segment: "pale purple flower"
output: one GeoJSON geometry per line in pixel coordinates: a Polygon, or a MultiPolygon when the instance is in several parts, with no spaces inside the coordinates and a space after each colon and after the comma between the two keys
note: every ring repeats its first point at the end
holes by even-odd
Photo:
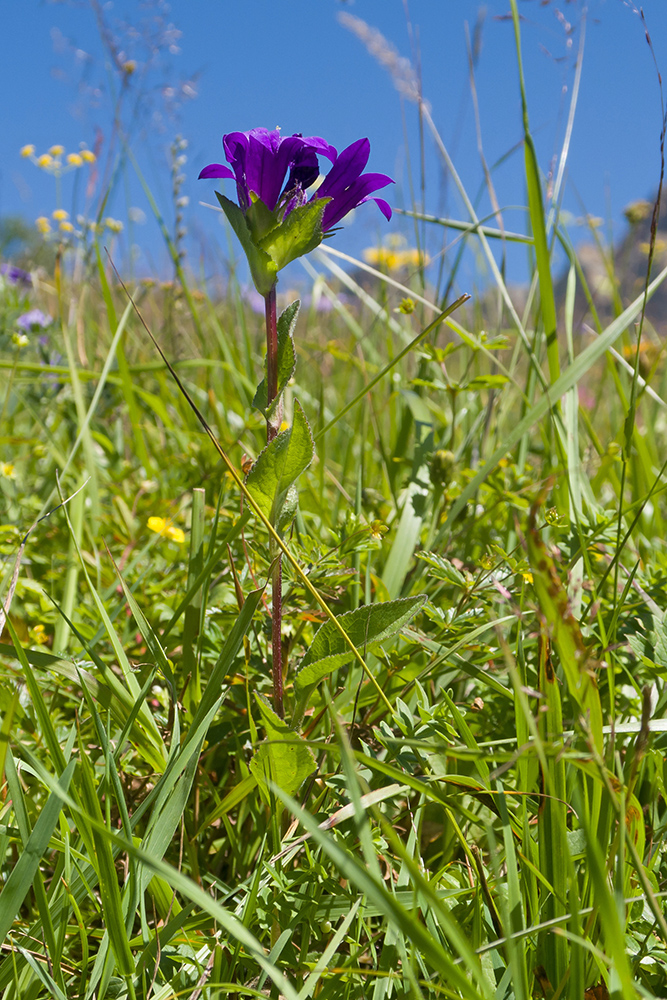
{"type": "Polygon", "coordinates": [[[388,175],[374,173],[362,174],[370,156],[370,144],[367,138],[357,140],[338,155],[336,149],[320,137],[282,136],[279,131],[257,128],[246,132],[233,132],[222,137],[225,154],[232,169],[222,164],[210,164],[201,171],[199,178],[228,178],[236,181],[239,204],[245,213],[251,205],[251,193],[260,199],[270,211],[279,211],[284,219],[294,208],[308,201],[306,191],[318,177],[320,172],[318,156],[323,156],[331,161],[332,167],[320,186],[310,198],[310,202],[326,197],[332,199],[325,208],[322,223],[323,233],[332,228],[353,209],[367,200],[374,200],[387,219],[391,219],[391,208],[385,200],[373,196],[373,192],[394,182],[388,175]]]}
{"type": "Polygon", "coordinates": [[[39,328],[44,329],[48,327],[53,321],[52,317],[39,309],[35,308],[26,313],[22,314],[16,321],[16,325],[22,330],[29,331],[39,328]]]}
{"type": "Polygon", "coordinates": [[[28,286],[32,286],[32,278],[30,273],[12,264],[2,263],[0,266],[0,275],[4,276],[11,284],[21,284],[28,286]]]}

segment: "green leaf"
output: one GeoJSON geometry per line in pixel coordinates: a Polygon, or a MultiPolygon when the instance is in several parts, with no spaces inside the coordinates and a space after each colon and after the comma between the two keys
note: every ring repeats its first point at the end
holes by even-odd
{"type": "Polygon", "coordinates": [[[269,782],[273,782],[289,795],[296,792],[305,779],[316,769],[316,763],[314,754],[302,739],[273,710],[266,699],[256,693],[255,697],[259,707],[268,741],[262,743],[250,762],[250,770],[260,786],[266,789],[269,782]]]}
{"type": "Polygon", "coordinates": [[[216,193],[218,200],[227,218],[242,246],[248,260],[254,284],[260,294],[266,296],[271,290],[276,281],[276,277],[278,269],[269,254],[254,242],[243,211],[234,202],[217,192],[216,193]]]}
{"type": "Polygon", "coordinates": [[[253,401],[254,405],[267,419],[275,408],[281,396],[296,368],[296,354],[293,336],[301,301],[297,299],[288,306],[281,314],[277,322],[278,347],[277,352],[277,390],[276,397],[267,408],[267,381],[265,376],[259,385],[253,401]]]}
{"type": "Polygon", "coordinates": [[[276,271],[280,270],[293,260],[308,253],[317,247],[323,239],[322,218],[326,206],[331,199],[327,198],[320,198],[307,204],[293,209],[280,225],[258,242],[258,247],[267,253],[273,261],[276,271]]]}
{"type": "MultiPolygon", "coordinates": [[[[338,620],[356,647],[361,648],[382,642],[400,630],[426,603],[426,594],[362,607],[339,616],[338,620]]],[[[300,693],[318,683],[325,675],[349,661],[353,655],[332,622],[327,622],[319,629],[301,662],[295,681],[295,688],[300,693]]]]}
{"type": "Polygon", "coordinates": [[[280,525],[281,520],[280,516],[288,496],[289,489],[303,471],[309,466],[314,454],[313,439],[307,419],[299,403],[295,401],[293,422],[292,427],[276,436],[260,454],[251,469],[246,480],[246,485],[254,500],[273,525],[280,525]]]}

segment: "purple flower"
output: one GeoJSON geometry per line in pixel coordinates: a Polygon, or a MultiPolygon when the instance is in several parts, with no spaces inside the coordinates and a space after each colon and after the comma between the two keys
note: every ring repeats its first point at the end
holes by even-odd
{"type": "Polygon", "coordinates": [[[329,230],[354,208],[369,200],[374,200],[388,221],[391,217],[391,208],[383,199],[372,197],[373,192],[394,182],[389,176],[377,173],[362,174],[370,156],[370,141],[366,138],[359,139],[338,154],[335,148],[319,137],[302,138],[299,134],[283,138],[279,131],[256,128],[246,133],[234,132],[222,136],[225,155],[232,169],[221,164],[210,164],[201,171],[199,178],[228,178],[236,181],[239,204],[245,213],[251,205],[251,193],[257,196],[270,211],[281,210],[283,218],[296,207],[307,202],[305,192],[319,176],[318,154],[326,157],[333,163],[330,171],[309,201],[331,198],[325,209],[322,225],[323,232],[329,230]]]}
{"type": "Polygon", "coordinates": [[[0,275],[3,275],[11,284],[22,284],[28,286],[32,286],[32,278],[30,273],[14,265],[3,263],[0,266],[0,275]]]}
{"type": "Polygon", "coordinates": [[[223,135],[223,146],[227,161],[231,164],[233,171],[221,164],[210,164],[200,172],[200,179],[223,177],[236,180],[239,204],[245,212],[251,205],[250,193],[256,194],[270,211],[274,211],[279,203],[296,198],[302,205],[306,200],[302,193],[315,181],[319,174],[318,153],[325,156],[333,163],[336,158],[336,149],[318,137],[303,138],[300,134],[283,138],[278,130],[270,131],[263,128],[255,128],[246,133],[236,132],[223,135]],[[289,169],[289,176],[286,184],[285,177],[289,169]]]}
{"type": "Polygon", "coordinates": [[[22,314],[16,321],[16,325],[21,329],[25,331],[30,331],[36,328],[40,328],[44,329],[50,325],[53,321],[51,316],[36,308],[26,313],[22,314]]]}
{"type": "Polygon", "coordinates": [[[210,164],[201,171],[199,178],[228,178],[236,181],[238,205],[219,193],[217,197],[246,254],[255,286],[264,297],[275,285],[278,272],[291,261],[309,252],[320,244],[325,235],[353,209],[367,200],[374,200],[386,218],[391,219],[391,209],[387,202],[374,196],[374,192],[394,182],[388,175],[363,172],[370,155],[369,139],[359,139],[339,154],[336,149],[320,137],[282,136],[279,131],[257,128],[246,132],[236,132],[223,135],[223,147],[231,168],[221,164],[210,164]],[[308,198],[307,191],[320,176],[319,155],[330,159],[332,166],[319,188],[308,198]]]}

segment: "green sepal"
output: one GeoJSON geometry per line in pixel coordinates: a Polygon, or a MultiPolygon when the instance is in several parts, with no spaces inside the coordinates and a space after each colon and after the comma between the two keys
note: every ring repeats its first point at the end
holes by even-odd
{"type": "Polygon", "coordinates": [[[245,215],[246,224],[251,238],[256,245],[259,245],[261,240],[266,237],[279,225],[278,213],[271,211],[266,205],[254,192],[250,192],[250,196],[251,204],[245,215]]]}
{"type": "Polygon", "coordinates": [[[296,368],[296,354],[293,336],[301,301],[297,299],[285,308],[277,321],[277,335],[278,339],[277,354],[277,390],[276,397],[267,408],[267,380],[265,376],[257,389],[252,405],[257,409],[268,419],[278,403],[286,387],[296,368]]]}
{"type": "Polygon", "coordinates": [[[275,265],[277,272],[293,260],[308,253],[317,247],[323,239],[322,224],[323,213],[331,198],[321,198],[293,209],[280,225],[259,241],[258,246],[269,254],[275,265]]]}
{"type": "Polygon", "coordinates": [[[305,779],[316,769],[316,761],[313,753],[300,736],[274,712],[268,701],[261,695],[255,692],[255,698],[262,717],[262,721],[266,734],[266,741],[261,744],[251,760],[249,766],[251,772],[263,790],[268,791],[267,782],[271,781],[289,794],[295,794],[305,779]]]}
{"type": "Polygon", "coordinates": [[[244,213],[234,202],[217,192],[217,198],[247,257],[253,281],[257,290],[262,295],[266,297],[276,283],[278,270],[271,256],[254,241],[244,213]]]}
{"type": "Polygon", "coordinates": [[[292,426],[278,435],[265,447],[256,460],[246,478],[246,485],[253,498],[272,525],[279,527],[284,524],[283,511],[286,505],[290,488],[305,469],[309,466],[314,454],[314,443],[307,419],[299,403],[295,399],[293,422],[292,426]]]}

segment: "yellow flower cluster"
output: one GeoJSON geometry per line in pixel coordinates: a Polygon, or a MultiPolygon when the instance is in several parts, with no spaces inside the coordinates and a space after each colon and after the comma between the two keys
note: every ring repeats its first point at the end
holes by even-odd
{"type": "Polygon", "coordinates": [[[63,159],[65,152],[65,147],[59,144],[51,146],[46,153],[36,156],[36,148],[32,143],[22,146],[20,153],[21,157],[32,160],[35,165],[54,174],[62,174],[65,170],[79,168],[85,163],[93,164],[96,160],[96,154],[83,146],[79,151],[67,154],[63,163],[63,159]]]}
{"type": "Polygon", "coordinates": [[[383,246],[366,248],[363,252],[363,256],[366,262],[384,271],[390,273],[428,265],[429,257],[425,252],[415,248],[407,247],[404,237],[398,235],[390,236],[383,246]]]}
{"type": "Polygon", "coordinates": [[[34,221],[40,234],[47,235],[53,231],[52,220],[59,225],[57,227],[61,234],[73,234],[80,239],[87,230],[91,233],[101,233],[106,229],[115,234],[122,232],[124,227],[122,221],[107,217],[98,224],[93,220],[89,220],[81,215],[77,216],[77,223],[82,229],[78,232],[71,220],[67,211],[59,208],[53,211],[50,219],[44,215],[39,217],[34,221]]]}
{"type": "Polygon", "coordinates": [[[148,528],[161,536],[166,537],[181,545],[185,540],[185,535],[182,529],[176,527],[172,524],[171,520],[155,516],[148,518],[147,524],[148,528]]]}

